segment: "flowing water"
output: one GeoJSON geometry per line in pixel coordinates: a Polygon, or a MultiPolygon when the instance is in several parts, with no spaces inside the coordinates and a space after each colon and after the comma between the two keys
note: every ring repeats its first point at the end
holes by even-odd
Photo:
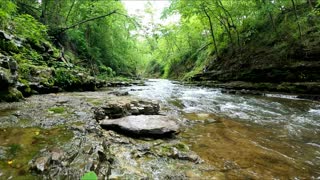
{"type": "Polygon", "coordinates": [[[293,96],[281,95],[254,96],[246,95],[237,95],[223,94],[219,89],[199,87],[182,85],[176,82],[167,80],[148,80],[147,86],[127,87],[131,95],[146,99],[157,100],[161,102],[168,113],[192,125],[181,132],[179,138],[191,147],[206,163],[210,164],[213,168],[207,170],[206,175],[209,177],[216,177],[236,179],[242,178],[267,179],[272,179],[276,178],[285,179],[320,179],[320,103],[313,101],[297,99],[293,96]]]}

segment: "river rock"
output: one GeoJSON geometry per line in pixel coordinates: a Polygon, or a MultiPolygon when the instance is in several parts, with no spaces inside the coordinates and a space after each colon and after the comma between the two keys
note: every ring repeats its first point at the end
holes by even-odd
{"type": "Polygon", "coordinates": [[[42,172],[47,169],[47,166],[50,160],[50,157],[46,156],[42,157],[40,157],[35,160],[33,168],[41,172],[42,172]]]}
{"type": "Polygon", "coordinates": [[[126,91],[113,91],[107,94],[111,94],[117,96],[126,96],[130,94],[126,91]]]}
{"type": "Polygon", "coordinates": [[[113,119],[119,118],[131,115],[155,115],[159,114],[160,106],[158,103],[149,101],[145,101],[139,100],[141,101],[134,101],[126,102],[122,103],[122,102],[111,103],[107,103],[100,107],[98,107],[94,108],[95,119],[99,121],[99,120],[103,120],[106,117],[113,119]]]}
{"type": "Polygon", "coordinates": [[[51,151],[52,156],[52,160],[54,161],[58,161],[61,160],[64,154],[64,153],[61,149],[55,148],[54,147],[51,151]]]}
{"type": "Polygon", "coordinates": [[[128,116],[120,119],[110,120],[105,120],[100,122],[100,125],[104,128],[113,130],[125,133],[125,134],[141,136],[157,136],[161,137],[170,135],[178,133],[178,131],[179,127],[177,123],[166,116],[156,115],[147,116],[145,115],[140,115],[138,116],[128,116]]]}

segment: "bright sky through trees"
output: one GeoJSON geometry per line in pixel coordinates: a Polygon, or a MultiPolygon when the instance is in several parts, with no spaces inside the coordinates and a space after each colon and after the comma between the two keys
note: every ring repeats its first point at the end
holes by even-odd
{"type": "Polygon", "coordinates": [[[166,19],[161,19],[161,15],[163,10],[168,7],[170,6],[170,4],[169,0],[148,0],[150,1],[144,0],[122,0],[123,3],[128,12],[129,15],[133,15],[141,17],[141,21],[144,26],[148,26],[152,21],[152,19],[151,15],[145,12],[148,2],[150,2],[152,6],[152,10],[154,14],[154,15],[153,19],[155,24],[161,24],[165,25],[171,23],[175,23],[179,21],[180,17],[179,15],[175,15],[170,17],[166,19]]]}

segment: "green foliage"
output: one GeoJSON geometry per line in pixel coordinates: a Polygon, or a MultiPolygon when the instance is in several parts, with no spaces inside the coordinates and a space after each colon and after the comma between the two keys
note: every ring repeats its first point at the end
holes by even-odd
{"type": "Polygon", "coordinates": [[[0,49],[4,50],[3,51],[16,53],[17,52],[19,51],[17,46],[11,41],[7,41],[3,39],[0,39],[0,49]]]}
{"type": "Polygon", "coordinates": [[[72,73],[70,69],[64,68],[57,68],[55,72],[55,84],[62,86],[70,86],[76,84],[80,84],[81,82],[79,78],[74,74],[72,73]]]}
{"type": "Polygon", "coordinates": [[[0,29],[7,29],[7,27],[12,15],[16,12],[16,5],[10,0],[1,0],[0,5],[0,29]]]}
{"type": "Polygon", "coordinates": [[[42,44],[40,43],[46,41],[47,37],[45,36],[47,36],[46,32],[47,30],[45,26],[36,20],[31,16],[26,14],[25,14],[17,16],[13,19],[14,31],[14,33],[20,37],[27,39],[33,43],[37,45],[38,45],[42,44]]]}
{"type": "MultiPolygon", "coordinates": [[[[136,46],[136,38],[127,33],[134,28],[133,23],[125,16],[117,14],[113,14],[113,15],[87,23],[75,28],[68,30],[66,34],[67,41],[64,43],[73,48],[71,49],[76,52],[85,61],[83,61],[91,66],[101,66],[109,67],[118,74],[125,73],[123,72],[135,73],[135,66],[136,62],[139,58],[136,46]]],[[[122,2],[101,0],[102,1],[83,1],[83,3],[78,3],[74,4],[73,8],[68,21],[75,23],[85,19],[87,19],[101,15],[107,14],[113,10],[117,10],[123,14],[126,14],[122,2]]],[[[70,9],[63,10],[58,13],[67,15],[70,9]]]]}
{"type": "Polygon", "coordinates": [[[105,65],[103,65],[99,66],[99,67],[101,74],[105,75],[109,77],[114,77],[116,74],[117,73],[113,71],[112,68],[104,66],[105,65]]]}
{"type": "Polygon", "coordinates": [[[17,60],[18,63],[23,63],[39,65],[46,65],[46,63],[41,55],[36,51],[30,48],[23,48],[23,49],[19,51],[15,54],[13,56],[15,60],[17,60]]]}
{"type": "Polygon", "coordinates": [[[81,177],[81,180],[97,180],[98,178],[95,172],[91,171],[86,173],[81,177]]]}
{"type": "Polygon", "coordinates": [[[181,17],[180,23],[165,26],[153,24],[152,34],[146,35],[143,43],[148,47],[144,53],[149,58],[148,69],[146,73],[158,75],[159,73],[164,77],[189,79],[196,74],[205,71],[209,68],[216,65],[223,64],[227,67],[227,61],[236,57],[242,57],[244,53],[255,53],[261,47],[269,46],[273,53],[277,53],[282,58],[286,58],[293,47],[305,47],[314,44],[303,39],[314,38],[319,30],[319,8],[309,6],[309,1],[303,0],[294,0],[295,6],[289,1],[284,0],[274,1],[262,1],[252,0],[244,1],[222,0],[214,0],[210,1],[202,0],[193,1],[185,0],[172,0],[169,8],[164,11],[163,17],[168,17],[171,15],[179,13],[181,17]]]}

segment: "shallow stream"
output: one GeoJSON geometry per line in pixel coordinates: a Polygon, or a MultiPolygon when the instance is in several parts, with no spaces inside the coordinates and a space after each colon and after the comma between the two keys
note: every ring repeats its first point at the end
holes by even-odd
{"type": "Polygon", "coordinates": [[[272,94],[264,96],[238,95],[224,94],[218,89],[190,86],[182,85],[177,82],[166,80],[150,80],[145,87],[130,87],[125,89],[129,89],[131,95],[143,98],[160,101],[167,109],[167,113],[171,114],[184,121],[191,124],[190,128],[186,128],[179,136],[185,143],[190,145],[192,150],[196,152],[205,162],[213,166],[215,170],[208,170],[207,175],[218,176],[232,178],[299,178],[307,179],[314,178],[320,178],[320,102],[298,99],[293,96],[272,94]]]}

